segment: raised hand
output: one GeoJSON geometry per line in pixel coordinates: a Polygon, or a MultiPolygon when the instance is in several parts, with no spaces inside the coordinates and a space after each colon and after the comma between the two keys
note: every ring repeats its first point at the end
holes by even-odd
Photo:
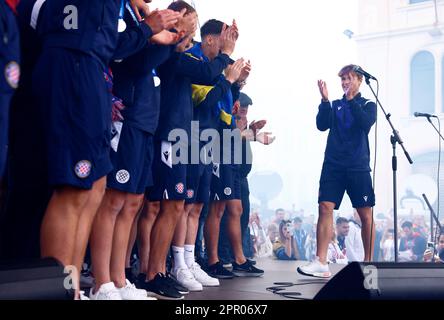
{"type": "Polygon", "coordinates": [[[151,37],[151,42],[161,45],[172,45],[177,43],[184,37],[183,33],[177,33],[171,32],[167,30],[164,30],[159,33],[151,37]]]}
{"type": "Polygon", "coordinates": [[[245,63],[239,78],[238,81],[238,82],[243,83],[246,81],[250,74],[251,70],[251,64],[249,59],[246,63],[245,63]]]}
{"type": "Polygon", "coordinates": [[[146,17],[150,14],[150,10],[148,4],[143,0],[130,0],[130,5],[138,20],[139,21],[143,21],[142,14],[146,17]]]}
{"type": "Polygon", "coordinates": [[[221,52],[228,55],[229,56],[233,53],[235,48],[237,37],[236,29],[232,27],[228,27],[224,25],[220,38],[222,43],[221,48],[221,52]]]}
{"type": "Polygon", "coordinates": [[[175,28],[179,31],[183,31],[185,34],[187,36],[195,33],[197,29],[198,16],[195,12],[187,14],[185,14],[187,9],[183,9],[180,14],[182,15],[178,20],[178,21],[175,26],[175,28]]]}
{"type": "Polygon", "coordinates": [[[328,96],[327,83],[322,80],[318,80],[318,85],[321,96],[323,101],[327,101],[329,100],[328,96]]]}
{"type": "Polygon", "coordinates": [[[167,9],[163,10],[158,10],[156,9],[147,16],[144,21],[152,30],[153,34],[157,34],[164,30],[170,29],[176,25],[181,17],[181,12],[176,12],[172,10],[167,9]]]}
{"type": "Polygon", "coordinates": [[[226,80],[233,84],[234,82],[238,81],[240,75],[244,66],[244,60],[241,58],[231,65],[227,66],[227,68],[225,70],[225,76],[226,80]]]}
{"type": "Polygon", "coordinates": [[[268,145],[274,142],[276,138],[274,135],[273,137],[271,132],[262,132],[256,135],[256,140],[261,143],[265,145],[268,145]]]}
{"type": "Polygon", "coordinates": [[[260,120],[258,121],[257,122],[255,121],[251,122],[250,126],[249,124],[249,128],[253,130],[253,131],[257,133],[258,132],[266,125],[267,121],[265,120],[260,120]]]}

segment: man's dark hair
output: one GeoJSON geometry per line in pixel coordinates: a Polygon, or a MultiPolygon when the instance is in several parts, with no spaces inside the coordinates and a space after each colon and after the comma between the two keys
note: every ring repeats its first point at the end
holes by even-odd
{"type": "Polygon", "coordinates": [[[239,102],[241,107],[247,107],[253,104],[252,99],[246,94],[242,92],[240,92],[239,98],[239,102]]]}
{"type": "Polygon", "coordinates": [[[179,0],[171,3],[168,7],[168,9],[178,12],[183,11],[181,10],[186,9],[186,11],[185,15],[188,14],[196,12],[196,10],[191,5],[184,1],[180,0],[179,0]]]}
{"type": "Polygon", "coordinates": [[[410,221],[405,221],[402,225],[401,227],[403,228],[407,228],[412,229],[413,225],[410,221]]]}
{"type": "Polygon", "coordinates": [[[279,208],[275,210],[275,213],[277,213],[281,211],[286,211],[282,208],[279,208]]]}
{"type": "Polygon", "coordinates": [[[338,217],[336,221],[336,225],[339,225],[345,223],[349,223],[349,220],[343,217],[338,217]]]}
{"type": "Polygon", "coordinates": [[[223,22],[215,19],[210,19],[212,20],[209,20],[202,26],[200,30],[202,40],[205,36],[210,35],[220,35],[222,31],[224,24],[223,22]]]}
{"type": "Polygon", "coordinates": [[[295,217],[294,219],[294,223],[302,223],[303,222],[301,218],[299,217],[295,217]]]}

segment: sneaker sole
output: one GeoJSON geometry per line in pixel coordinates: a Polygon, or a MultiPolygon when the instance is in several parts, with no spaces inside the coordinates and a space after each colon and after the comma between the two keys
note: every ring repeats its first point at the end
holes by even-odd
{"type": "Polygon", "coordinates": [[[298,267],[297,270],[300,274],[307,276],[309,276],[319,278],[325,278],[323,279],[331,278],[331,272],[325,272],[319,273],[321,272],[311,273],[307,273],[303,271],[303,270],[298,267]]]}
{"type": "Polygon", "coordinates": [[[238,271],[233,271],[233,274],[238,277],[260,277],[264,275],[264,273],[250,273],[238,271]]]}
{"type": "Polygon", "coordinates": [[[217,283],[211,284],[205,284],[201,283],[203,287],[219,287],[220,285],[220,283],[219,283],[215,284],[217,283]]]}
{"type": "Polygon", "coordinates": [[[219,279],[232,279],[234,278],[234,274],[233,276],[229,275],[217,275],[209,274],[211,277],[219,279]]]}
{"type": "Polygon", "coordinates": [[[153,297],[158,299],[159,300],[183,300],[184,298],[184,296],[178,297],[171,297],[165,296],[152,292],[148,292],[148,297],[153,297]]]}

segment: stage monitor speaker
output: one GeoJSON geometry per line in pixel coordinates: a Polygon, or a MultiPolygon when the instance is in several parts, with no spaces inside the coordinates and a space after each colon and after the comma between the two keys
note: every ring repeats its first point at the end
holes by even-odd
{"type": "Polygon", "coordinates": [[[313,299],[318,300],[422,300],[444,300],[444,264],[440,263],[363,263],[353,262],[346,266],[325,285],[313,299]]]}
{"type": "Polygon", "coordinates": [[[69,290],[65,289],[65,285],[68,274],[64,274],[64,267],[59,264],[56,260],[48,258],[27,263],[18,263],[6,265],[6,264],[0,266],[0,300],[73,300],[73,290],[69,290]]]}

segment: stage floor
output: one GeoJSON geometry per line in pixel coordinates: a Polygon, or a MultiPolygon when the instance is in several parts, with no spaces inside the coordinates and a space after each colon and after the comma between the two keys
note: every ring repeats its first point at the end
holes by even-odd
{"type": "MultiPolygon", "coordinates": [[[[192,292],[184,297],[187,300],[293,300],[265,290],[268,287],[274,286],[274,282],[291,282],[297,285],[286,288],[285,291],[292,292],[301,292],[299,298],[308,299],[312,299],[329,280],[304,276],[299,274],[296,270],[299,265],[307,264],[307,261],[285,261],[275,260],[271,258],[257,259],[257,267],[263,269],[265,272],[264,276],[259,278],[245,277],[239,277],[232,279],[220,280],[221,284],[219,287],[205,287],[202,292],[192,292]]],[[[342,269],[345,265],[330,265],[331,271],[334,275],[342,269]]]]}

